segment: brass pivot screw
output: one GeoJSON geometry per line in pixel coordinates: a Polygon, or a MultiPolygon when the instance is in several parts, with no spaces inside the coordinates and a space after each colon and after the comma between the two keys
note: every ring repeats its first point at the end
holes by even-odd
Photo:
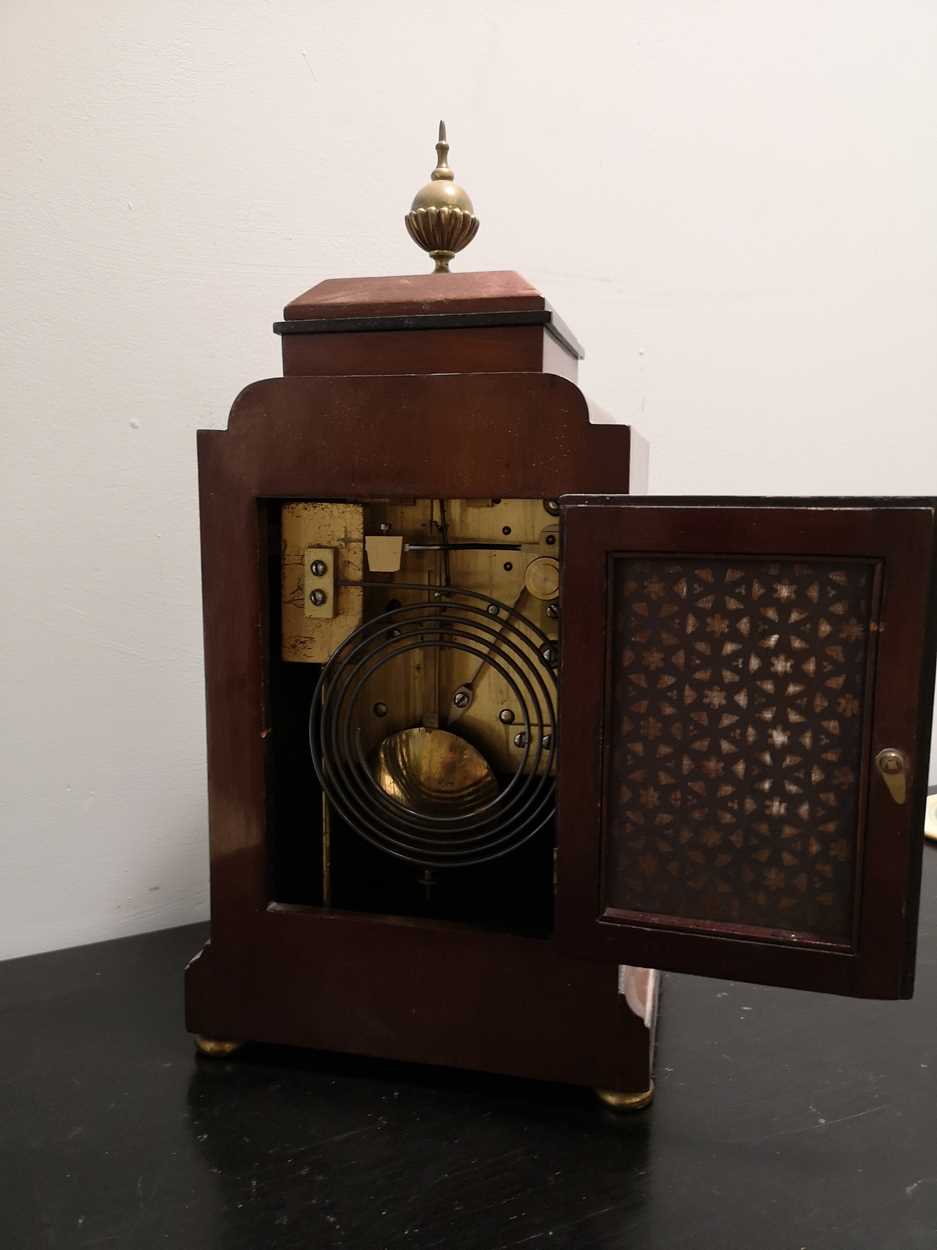
{"type": "Polygon", "coordinates": [[[509,725],[513,723],[515,719],[515,714],[510,708],[504,708],[499,713],[499,719],[502,724],[509,725]]]}
{"type": "Polygon", "coordinates": [[[311,603],[317,607],[323,606],[327,600],[327,595],[325,591],[319,588],[317,588],[310,592],[309,598],[311,603]]]}
{"type": "Polygon", "coordinates": [[[527,734],[524,732],[518,732],[514,737],[513,741],[515,746],[519,748],[525,748],[527,745],[527,734]]]}
{"type": "Polygon", "coordinates": [[[471,692],[464,688],[460,688],[454,693],[452,702],[458,709],[464,709],[468,707],[472,700],[471,692]]]}
{"type": "Polygon", "coordinates": [[[310,567],[310,572],[317,577],[323,577],[327,572],[327,565],[322,559],[316,559],[311,562],[310,567]]]}

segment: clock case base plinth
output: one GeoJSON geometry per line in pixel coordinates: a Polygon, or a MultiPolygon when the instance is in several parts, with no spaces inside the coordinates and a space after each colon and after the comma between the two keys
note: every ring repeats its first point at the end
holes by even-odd
{"type": "Polygon", "coordinates": [[[615,966],[561,958],[549,940],[439,928],[427,942],[427,925],[387,923],[363,918],[274,912],[258,917],[248,949],[239,937],[232,946],[215,937],[190,966],[187,976],[187,1024],[197,1035],[299,1046],[594,1087],[642,1096],[652,1085],[653,1018],[650,1029],[632,1010],[618,988],[618,970],[615,966]]]}

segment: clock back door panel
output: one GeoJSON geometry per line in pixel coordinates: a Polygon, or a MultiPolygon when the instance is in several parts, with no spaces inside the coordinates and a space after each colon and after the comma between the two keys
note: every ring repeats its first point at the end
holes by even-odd
{"type": "Polygon", "coordinates": [[[558,808],[557,934],[566,948],[586,956],[710,975],[869,997],[904,997],[911,994],[934,669],[933,604],[934,502],[569,498],[563,501],[561,760],[558,808]]]}

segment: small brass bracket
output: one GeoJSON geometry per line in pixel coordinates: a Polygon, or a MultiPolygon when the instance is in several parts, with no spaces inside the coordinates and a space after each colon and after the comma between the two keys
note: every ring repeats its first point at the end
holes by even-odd
{"type": "Polygon", "coordinates": [[[401,568],[403,548],[403,537],[399,535],[365,535],[365,545],[368,567],[369,571],[373,573],[398,572],[401,568]]]}
{"type": "Polygon", "coordinates": [[[907,762],[903,753],[893,748],[885,748],[877,753],[875,757],[875,765],[896,804],[902,805],[906,802],[907,792],[907,762]]]}
{"type": "Polygon", "coordinates": [[[336,554],[335,549],[309,546],[305,548],[304,559],[305,568],[304,583],[304,612],[306,618],[321,619],[333,618],[335,614],[335,572],[336,554]]]}

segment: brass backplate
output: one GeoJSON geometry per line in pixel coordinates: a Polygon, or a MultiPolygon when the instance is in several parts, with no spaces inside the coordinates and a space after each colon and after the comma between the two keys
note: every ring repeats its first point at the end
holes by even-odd
{"type": "MultiPolygon", "coordinates": [[[[557,638],[557,619],[547,614],[548,602],[532,596],[524,584],[528,566],[539,558],[559,558],[557,518],[546,510],[543,500],[491,499],[447,500],[443,517],[439,500],[417,500],[366,504],[366,533],[386,532],[404,537],[404,552],[400,571],[386,578],[386,588],[367,588],[364,613],[368,618],[387,609],[395,600],[407,604],[412,598],[393,589],[396,582],[439,586],[447,580],[453,586],[485,594],[515,608],[553,639],[557,638]],[[417,549],[422,545],[440,544],[444,532],[450,544],[477,542],[505,545],[479,549],[462,549],[443,552],[417,549]]],[[[362,727],[364,740],[374,749],[387,734],[420,725],[455,730],[478,748],[496,772],[512,774],[524,750],[517,738],[524,731],[511,687],[493,667],[485,666],[474,683],[472,702],[463,710],[453,706],[454,695],[477,673],[479,660],[452,648],[415,651],[376,672],[368,685],[366,708],[381,704],[389,710],[383,718],[373,717],[362,727]]],[[[554,732],[554,726],[533,726],[533,733],[554,732]]]]}
{"type": "MultiPolygon", "coordinates": [[[[560,551],[555,505],[541,499],[477,499],[457,500],[404,499],[343,503],[311,502],[283,506],[283,658],[321,664],[360,622],[419,599],[419,594],[396,586],[416,583],[429,589],[446,584],[487,595],[514,608],[554,641],[558,633],[558,603],[549,597],[557,576],[560,551]],[[306,616],[304,556],[311,546],[336,552],[335,618],[314,620],[306,616]],[[390,542],[375,543],[372,536],[400,542],[400,569],[388,572],[390,542]],[[490,546],[433,551],[445,540],[451,544],[478,543],[490,546]],[[379,565],[370,569],[364,553],[367,534],[379,565]],[[354,583],[368,581],[365,590],[354,583]]],[[[414,649],[378,669],[367,682],[357,703],[362,748],[372,755],[387,736],[417,727],[451,729],[473,744],[498,773],[513,774],[524,749],[520,708],[508,682],[492,666],[480,666],[477,658],[451,648],[414,649]],[[454,705],[456,693],[473,679],[472,699],[466,708],[454,705]]],[[[532,734],[555,733],[555,725],[532,725],[532,734]]]]}

